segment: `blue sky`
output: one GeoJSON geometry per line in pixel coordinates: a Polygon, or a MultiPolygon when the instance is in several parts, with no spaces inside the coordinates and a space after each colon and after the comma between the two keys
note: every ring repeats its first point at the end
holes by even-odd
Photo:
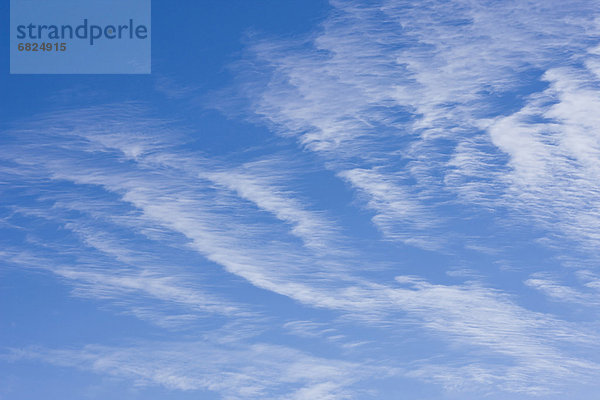
{"type": "MultiPolygon", "coordinates": [[[[600,230],[600,15],[595,1],[212,1],[175,4],[152,1],[152,75],[8,75],[8,60],[1,64],[0,151],[0,399],[419,399],[596,399],[599,390],[600,230]]],[[[8,19],[6,1],[0,11],[8,19]]]]}

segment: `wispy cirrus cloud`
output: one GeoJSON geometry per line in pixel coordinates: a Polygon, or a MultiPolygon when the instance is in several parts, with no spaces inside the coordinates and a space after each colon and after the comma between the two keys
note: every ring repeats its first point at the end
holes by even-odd
{"type": "MultiPolygon", "coordinates": [[[[185,313],[164,316],[162,324],[186,322],[204,312],[215,312],[237,318],[247,315],[226,301],[205,297],[171,270],[168,274],[156,268],[131,269],[131,265],[144,260],[144,255],[126,246],[130,235],[142,235],[149,240],[169,238],[165,243],[181,251],[192,251],[255,287],[287,297],[306,307],[325,310],[384,331],[408,326],[416,332],[427,332],[431,338],[460,347],[463,360],[458,368],[443,364],[425,363],[410,376],[442,382],[441,376],[454,376],[463,381],[462,386],[493,385],[506,390],[531,394],[577,380],[588,382],[597,368],[595,361],[569,352],[564,348],[589,349],[595,342],[595,333],[550,315],[528,310],[505,293],[475,284],[435,284],[421,278],[400,276],[393,281],[361,274],[361,266],[370,262],[369,257],[360,251],[352,261],[336,251],[316,252],[307,239],[312,229],[318,239],[331,224],[275,183],[282,172],[249,166],[231,166],[232,180],[226,178],[227,167],[210,168],[212,160],[177,150],[177,144],[157,143],[142,136],[139,146],[134,138],[111,135],[108,142],[96,126],[88,132],[85,127],[91,122],[82,117],[79,125],[67,132],[51,132],[64,142],[49,154],[43,140],[30,144],[25,152],[16,148],[4,155],[5,160],[20,165],[12,178],[38,185],[60,181],[79,193],[101,193],[100,198],[111,198],[111,213],[104,213],[108,203],[80,203],[60,189],[46,193],[30,209],[33,217],[53,218],[47,209],[62,210],[57,221],[75,221],[63,225],[84,243],[128,267],[95,268],[82,257],[76,263],[59,265],[51,269],[56,274],[75,282],[79,294],[95,297],[124,298],[127,293],[143,294],[171,304],[183,304],[185,313]],[[101,216],[111,224],[112,235],[119,233],[118,239],[90,230],[80,219],[101,216]],[[490,358],[499,357],[505,366],[498,375],[494,361],[481,360],[480,351],[490,358]],[[275,216],[275,220],[264,221],[264,210],[275,216]],[[534,376],[541,383],[533,388],[530,382],[534,376]],[[145,148],[133,153],[124,149],[145,148]],[[103,154],[101,162],[94,156],[103,154]],[[484,378],[494,373],[494,379],[484,378]]],[[[377,194],[388,203],[401,202],[388,187],[379,187],[377,194]]],[[[135,302],[129,309],[132,314],[143,317],[150,311],[135,302]]],[[[364,185],[370,185],[368,172],[355,170],[350,179],[364,179],[364,185]]],[[[309,392],[328,389],[330,383],[321,382],[318,386],[302,389],[309,392]]],[[[403,367],[413,359],[387,363],[388,368],[403,367]]],[[[325,232],[333,237],[328,246],[337,244],[335,228],[325,232]]],[[[21,259],[20,263],[43,268],[43,264],[21,259]]],[[[93,116],[101,115],[102,110],[94,110],[93,116]]]]}
{"type": "Polygon", "coordinates": [[[265,169],[258,165],[247,164],[239,169],[202,173],[201,176],[220,186],[236,192],[238,196],[253,203],[259,208],[273,214],[278,219],[292,226],[291,233],[299,238],[310,248],[323,251],[327,249],[332,249],[331,243],[336,237],[336,226],[324,216],[317,212],[310,211],[290,193],[286,193],[283,185],[276,183],[282,181],[283,176],[278,176],[275,165],[270,165],[265,169]]]}
{"type": "MultiPolygon", "coordinates": [[[[439,215],[450,204],[460,216],[469,206],[514,209],[514,198],[531,198],[531,207],[538,207],[534,201],[571,210],[582,207],[577,203],[557,202],[547,194],[518,189],[511,182],[516,159],[507,162],[505,152],[509,137],[519,138],[514,151],[533,154],[537,147],[517,132],[518,126],[505,126],[515,119],[501,119],[525,104],[528,93],[541,91],[560,65],[571,66],[584,61],[590,69],[595,65],[591,55],[599,36],[593,2],[581,1],[567,4],[555,2],[534,3],[515,1],[501,4],[463,1],[447,2],[381,2],[370,4],[333,1],[333,10],[320,29],[303,41],[262,40],[249,46],[248,55],[241,65],[245,71],[262,69],[269,72],[246,77],[242,91],[248,98],[250,113],[265,121],[282,135],[295,135],[301,145],[320,154],[328,166],[343,177],[366,198],[364,204],[375,213],[373,221],[387,238],[427,248],[441,247],[432,233],[452,229],[451,221],[439,221],[439,215]],[[265,86],[252,85],[258,79],[269,81],[265,86]],[[384,188],[389,201],[383,199],[380,188],[384,188]],[[492,128],[489,122],[498,117],[492,128]]],[[[570,115],[593,115],[594,102],[569,102],[570,115]]],[[[563,171],[545,172],[547,178],[567,179],[593,163],[594,155],[588,154],[588,166],[563,171]]],[[[564,234],[575,226],[589,226],[589,221],[572,221],[551,234],[564,234]]],[[[579,193],[560,187],[561,194],[582,193],[575,201],[585,202],[591,187],[579,193]]],[[[589,86],[586,93],[573,93],[578,99],[589,98],[593,91],[589,86]]],[[[591,120],[582,130],[588,132],[597,124],[591,120]]],[[[594,218],[589,212],[583,219],[594,218]]]]}
{"type": "MultiPolygon", "coordinates": [[[[595,52],[589,51],[598,32],[591,12],[592,2],[544,3],[531,12],[526,3],[514,2],[509,6],[474,2],[438,3],[383,2],[376,6],[334,2],[334,9],[319,31],[302,43],[262,40],[251,45],[245,62],[269,71],[267,89],[248,85],[252,113],[282,135],[295,136],[301,145],[322,157],[323,164],[357,192],[385,239],[443,252],[464,233],[452,225],[465,214],[509,209],[517,224],[533,220],[551,235],[566,235],[591,250],[596,243],[597,145],[594,134],[597,84],[595,52]],[[567,62],[556,61],[558,51],[567,62]],[[497,20],[509,21],[500,28],[497,20]]],[[[345,253],[349,246],[325,212],[318,211],[296,190],[285,185],[290,173],[268,163],[229,163],[182,149],[177,132],[169,122],[146,117],[137,104],[80,110],[47,116],[43,124],[25,127],[30,139],[5,148],[3,178],[40,188],[60,182],[78,193],[101,192],[81,203],[60,188],[29,209],[30,217],[52,218],[47,209],[62,210],[56,221],[93,216],[108,219],[117,238],[111,241],[75,223],[63,225],[86,245],[124,265],[93,268],[89,260],[52,267],[54,273],[75,283],[77,294],[98,298],[150,297],[169,304],[182,305],[183,313],[165,316],[185,322],[206,311],[239,318],[241,312],[226,300],[207,296],[202,289],[185,281],[186,275],[151,267],[132,267],[149,260],[115,244],[131,234],[166,239],[175,248],[196,253],[209,266],[217,265],[253,286],[291,299],[305,307],[326,310],[386,331],[406,324],[461,349],[462,361],[423,362],[410,375],[449,386],[483,386],[530,394],[544,393],[570,382],[592,382],[598,361],[581,353],[594,347],[596,333],[552,315],[531,311],[503,291],[475,284],[437,284],[422,278],[375,278],[361,272],[372,260],[359,250],[351,260],[345,253]]],[[[295,392],[295,397],[341,395],[336,383],[318,381],[295,392]]],[[[550,294],[577,297],[574,290],[531,277],[526,283],[550,294]]],[[[206,387],[193,379],[175,377],[156,378],[164,385],[181,389],[206,387]]],[[[143,317],[161,315],[134,301],[129,311],[143,317]]],[[[91,353],[91,359],[101,359],[111,348],[91,353]]],[[[135,380],[154,376],[152,371],[130,376],[135,380]]]]}
{"type": "Polygon", "coordinates": [[[304,399],[308,396],[331,400],[355,398],[362,391],[355,386],[361,379],[390,376],[393,372],[376,366],[367,366],[336,360],[314,357],[287,347],[259,343],[243,345],[205,341],[196,342],[148,343],[130,347],[113,347],[90,345],[80,349],[57,350],[40,348],[13,350],[1,357],[10,361],[37,360],[63,367],[72,367],[121,379],[132,380],[138,387],[163,386],[167,388],[185,391],[200,391],[215,392],[228,399],[273,399],[277,398],[304,399]]]}
{"type": "Polygon", "coordinates": [[[576,304],[588,308],[593,308],[597,307],[600,301],[600,294],[598,289],[600,289],[598,278],[595,274],[585,270],[580,270],[576,272],[577,284],[563,282],[558,278],[549,273],[538,273],[534,274],[528,279],[524,283],[528,286],[539,291],[554,301],[576,304]]]}
{"type": "Polygon", "coordinates": [[[507,184],[506,201],[534,215],[543,224],[554,224],[560,228],[559,233],[577,241],[591,250],[597,247],[599,237],[600,215],[596,202],[599,194],[600,182],[597,177],[600,170],[600,136],[598,132],[600,121],[596,111],[600,105],[597,94],[600,87],[600,81],[592,77],[589,70],[566,68],[548,70],[543,77],[550,83],[550,87],[542,93],[533,97],[523,108],[514,114],[497,120],[488,130],[494,143],[510,156],[511,171],[501,177],[507,184]]]}

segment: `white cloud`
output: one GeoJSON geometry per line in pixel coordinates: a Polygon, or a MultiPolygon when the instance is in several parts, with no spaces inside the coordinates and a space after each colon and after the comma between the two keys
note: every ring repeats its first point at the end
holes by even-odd
{"type": "MultiPolygon", "coordinates": [[[[372,221],[387,239],[431,249],[443,248],[439,233],[460,237],[452,228],[453,213],[461,207],[509,208],[557,235],[566,235],[595,248],[598,243],[598,141],[597,60],[586,52],[597,32],[592,1],[483,3],[470,1],[417,3],[391,1],[372,6],[353,2],[332,2],[334,9],[320,30],[302,42],[260,41],[253,43],[244,62],[269,72],[266,85],[247,84],[252,113],[281,134],[296,137],[301,145],[321,156],[323,164],[358,191],[373,216],[372,221]],[[546,90],[535,77],[545,71],[546,90]],[[538,95],[522,97],[533,90],[538,95]]],[[[3,170],[3,176],[23,178],[25,183],[62,182],[83,191],[92,186],[113,202],[112,222],[134,234],[165,237],[182,248],[190,249],[255,286],[290,298],[306,306],[330,310],[381,329],[414,326],[461,349],[463,363],[426,362],[412,375],[448,384],[476,385],[535,394],[568,381],[590,382],[599,368],[593,356],[581,352],[594,348],[598,335],[556,317],[531,311],[503,292],[474,284],[435,284],[420,278],[399,277],[395,283],[361,274],[372,260],[363,254],[352,260],[339,256],[337,231],[325,214],[312,209],[299,193],[281,185],[281,170],[218,162],[182,150],[175,138],[177,132],[164,121],[144,117],[136,105],[52,115],[25,129],[36,134],[3,152],[2,158],[16,165],[3,170]],[[278,220],[263,221],[264,210],[278,220]]],[[[354,375],[355,367],[314,359],[292,351],[281,361],[279,348],[256,346],[247,351],[201,349],[195,356],[222,354],[237,367],[220,381],[224,363],[207,370],[191,361],[185,344],[156,353],[156,359],[137,350],[92,347],[78,353],[47,352],[44,357],[104,373],[119,373],[143,384],[150,382],[181,389],[209,388],[246,398],[268,392],[273,376],[234,363],[239,358],[260,363],[273,358],[278,368],[295,358],[282,377],[294,384],[309,382],[295,392],[294,397],[344,398],[347,393],[337,378],[354,375]],[[189,374],[172,360],[183,358],[183,365],[201,368],[189,374]]],[[[93,270],[79,264],[52,270],[77,283],[80,293],[98,297],[135,293],[186,306],[178,319],[185,321],[198,310],[230,310],[197,289],[155,269],[93,270]]],[[[114,243],[70,225],[86,244],[124,264],[138,264],[140,255],[118,249],[114,243]]],[[[104,208],[101,200],[86,205],[60,193],[39,206],[43,215],[48,203],[75,210],[104,208]]],[[[533,278],[527,283],[564,299],[575,294],[545,280],[533,278]]],[[[130,311],[143,317],[149,310],[135,303],[130,311]]],[[[312,327],[296,325],[292,330],[310,332],[312,327]]]]}
{"type": "MultiPolygon", "coordinates": [[[[15,150],[10,159],[24,166],[36,165],[35,171],[21,170],[19,177],[39,183],[40,179],[69,184],[82,191],[93,187],[122,208],[112,208],[110,221],[136,235],[156,229],[185,251],[191,249],[256,287],[288,297],[306,306],[329,310],[379,329],[409,326],[416,327],[415,332],[425,331],[433,338],[460,346],[465,369],[483,371],[476,379],[464,378],[472,384],[488,383],[483,377],[496,369],[493,362],[480,362],[481,351],[491,358],[498,357],[508,365],[492,382],[503,390],[530,392],[530,381],[534,378],[550,387],[578,379],[585,381],[597,367],[593,360],[571,354],[564,348],[585,349],[592,347],[597,337],[594,333],[551,316],[527,310],[502,292],[474,284],[462,285],[434,284],[420,278],[397,277],[397,284],[383,279],[376,281],[361,274],[361,267],[371,261],[369,257],[359,253],[355,259],[323,259],[285,235],[290,229],[306,223],[312,229],[322,221],[289,194],[269,185],[269,179],[261,175],[257,178],[245,171],[243,176],[255,184],[267,185],[256,193],[247,193],[239,187],[244,183],[224,181],[222,176],[202,180],[197,169],[185,167],[209,163],[206,159],[195,160],[186,153],[164,143],[127,157],[103,158],[101,165],[94,157],[97,151],[123,153],[118,145],[96,147],[95,135],[86,135],[86,147],[71,147],[68,140],[62,143],[62,151],[48,154],[43,144],[39,148],[31,143],[26,152],[15,150]],[[257,213],[267,210],[278,218],[280,225],[261,221],[257,213]],[[177,159],[181,161],[178,167],[165,161],[177,159]]],[[[140,293],[184,306],[185,313],[175,316],[175,320],[185,321],[199,309],[227,311],[229,306],[213,301],[171,277],[156,272],[96,270],[82,269],[80,264],[52,270],[74,281],[89,294],[100,296],[131,292],[140,293]]],[[[369,190],[375,208],[388,209],[389,223],[396,223],[393,212],[401,213],[402,197],[393,190],[395,186],[379,185],[378,180],[387,181],[388,175],[375,176],[375,183],[369,180],[374,171],[353,169],[347,178],[369,190]]],[[[85,243],[121,262],[130,263],[139,259],[135,252],[126,251],[100,235],[91,235],[75,223],[67,227],[80,234],[85,243]]],[[[89,208],[57,193],[57,203],[47,194],[44,201],[71,210],[85,210],[89,208]]],[[[187,379],[157,377],[163,384],[184,388],[191,384],[187,379]]],[[[149,310],[135,303],[130,310],[143,317],[149,310]]],[[[114,136],[113,143],[124,143],[127,148],[136,142],[114,136]]],[[[427,375],[425,365],[418,376],[436,379],[437,373],[427,375]]],[[[322,382],[308,390],[324,390],[329,386],[322,382]]],[[[69,136],[86,128],[84,119],[82,126],[70,131],[69,136]]],[[[96,214],[104,209],[92,203],[96,214]]]]}
{"type": "MultiPolygon", "coordinates": [[[[333,10],[320,29],[302,41],[254,40],[237,72],[242,76],[240,92],[248,96],[249,111],[284,136],[295,135],[301,145],[321,155],[326,166],[350,181],[366,199],[365,205],[376,213],[372,220],[387,238],[431,249],[439,230],[431,227],[447,205],[483,207],[484,211],[504,207],[522,213],[523,200],[533,208],[535,221],[553,233],[595,239],[596,212],[577,213],[595,192],[596,181],[575,190],[564,185],[572,176],[597,174],[595,165],[596,87],[590,82],[568,96],[565,87],[559,88],[556,79],[562,79],[559,65],[572,67],[583,60],[592,73],[597,63],[592,47],[599,34],[593,1],[492,3],[476,1],[426,2],[384,1],[372,4],[332,1],[333,10]],[[533,110],[529,107],[503,119],[526,102],[525,95],[544,88],[538,77],[544,72],[562,102],[547,110],[533,110]],[[555,229],[545,221],[548,215],[535,215],[547,205],[550,212],[577,217],[555,229]],[[564,149],[584,164],[560,168],[564,149]],[[561,121],[559,125],[529,123],[530,118],[543,117],[561,121]],[[539,184],[543,175],[545,191],[521,185],[526,180],[536,179],[539,184]],[[561,150],[548,152],[551,140],[561,140],[561,150]],[[555,202],[549,192],[557,192],[567,200],[555,202]],[[556,132],[550,136],[537,130],[543,127],[556,132]],[[248,70],[268,71],[263,74],[249,75],[248,70]],[[507,166],[503,152],[512,156],[507,166]],[[569,207],[570,196],[576,201],[569,207]]],[[[580,69],[570,74],[585,75],[580,69]]],[[[450,221],[442,227],[453,229],[450,221]]]]}
{"type": "Polygon", "coordinates": [[[133,380],[137,386],[162,386],[183,391],[202,390],[216,392],[226,399],[304,399],[311,395],[317,395],[321,398],[334,400],[356,398],[359,392],[352,393],[353,386],[362,379],[384,377],[391,372],[378,367],[315,357],[287,347],[264,344],[225,345],[204,340],[196,342],[148,343],[130,347],[111,347],[91,345],[78,350],[56,350],[40,348],[14,349],[2,358],[13,361],[35,359],[59,366],[73,367],[123,379],[133,380]]]}
{"type": "Polygon", "coordinates": [[[599,193],[600,177],[600,119],[596,111],[600,106],[597,95],[600,81],[590,80],[589,71],[563,68],[549,70],[544,76],[551,86],[541,94],[532,97],[528,104],[516,113],[496,120],[489,128],[490,137],[496,146],[509,155],[509,165],[511,170],[499,176],[508,187],[500,200],[531,215],[546,226],[553,225],[559,227],[557,234],[564,235],[579,242],[584,247],[595,249],[599,243],[600,209],[596,204],[599,193]]]}
{"type": "Polygon", "coordinates": [[[531,278],[525,281],[526,285],[541,292],[553,300],[563,302],[572,303],[589,307],[597,307],[600,302],[600,297],[598,291],[600,287],[598,284],[598,277],[589,271],[581,270],[576,273],[580,285],[570,285],[560,282],[560,280],[548,273],[539,273],[533,274],[531,278]]]}

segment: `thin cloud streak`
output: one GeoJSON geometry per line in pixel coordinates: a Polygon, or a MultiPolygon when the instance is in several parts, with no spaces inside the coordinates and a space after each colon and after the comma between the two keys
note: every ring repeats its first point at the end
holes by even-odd
{"type": "Polygon", "coordinates": [[[352,391],[353,385],[363,379],[390,376],[394,371],[386,371],[376,366],[368,367],[338,360],[325,359],[311,356],[287,347],[258,343],[241,346],[208,341],[194,342],[166,343],[147,343],[133,347],[111,347],[90,345],[78,350],[56,350],[40,348],[13,350],[1,357],[13,361],[32,359],[64,367],[72,367],[118,378],[131,380],[138,386],[159,386],[185,391],[201,390],[219,393],[226,399],[274,399],[278,398],[303,399],[309,394],[315,395],[319,398],[332,400],[356,398],[352,391]]]}

